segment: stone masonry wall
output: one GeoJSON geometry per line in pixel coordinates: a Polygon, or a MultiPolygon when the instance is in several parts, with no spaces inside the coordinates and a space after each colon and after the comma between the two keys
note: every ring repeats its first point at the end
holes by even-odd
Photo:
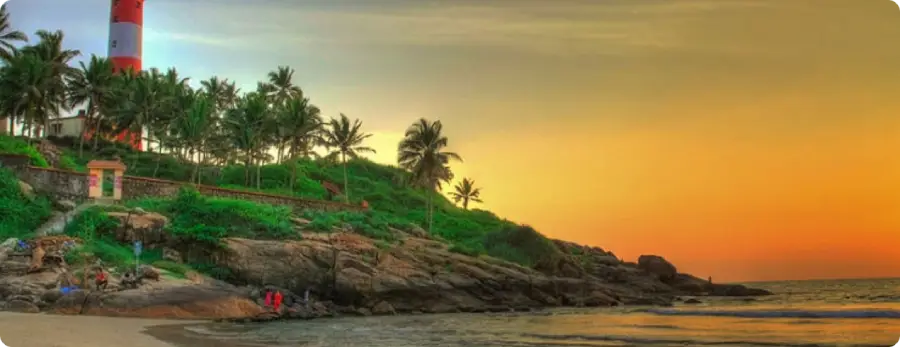
{"type": "Polygon", "coordinates": [[[48,168],[29,167],[28,170],[21,174],[21,179],[30,185],[37,191],[52,194],[56,199],[63,200],[70,200],[74,202],[81,202],[87,199],[89,186],[88,174],[78,172],[48,168]]]}
{"type": "Polygon", "coordinates": [[[335,202],[308,199],[228,189],[203,185],[194,185],[187,183],[132,176],[123,176],[123,190],[122,195],[123,199],[131,199],[147,197],[175,197],[182,186],[187,185],[192,185],[204,196],[245,200],[274,205],[289,206],[296,210],[302,210],[307,209],[329,211],[354,210],[362,210],[362,207],[335,202]]]}
{"type": "MultiPolygon", "coordinates": [[[[58,199],[64,199],[79,202],[88,199],[89,179],[89,174],[78,172],[29,166],[26,170],[21,170],[18,174],[19,178],[32,186],[35,190],[53,195],[58,199]]],[[[362,210],[363,207],[334,202],[299,198],[236,190],[200,185],[192,185],[204,196],[246,200],[255,202],[275,205],[288,206],[296,210],[310,209],[327,211],[362,210]]],[[[175,197],[182,186],[191,184],[183,182],[179,182],[132,176],[124,176],[122,182],[122,200],[153,197],[166,198],[175,197]]]]}

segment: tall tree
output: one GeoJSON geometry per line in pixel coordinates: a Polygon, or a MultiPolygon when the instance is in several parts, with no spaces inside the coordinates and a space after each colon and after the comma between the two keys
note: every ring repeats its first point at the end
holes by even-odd
{"type": "Polygon", "coordinates": [[[64,34],[61,30],[53,31],[40,30],[35,33],[39,40],[35,45],[23,47],[21,51],[25,54],[34,54],[51,65],[51,79],[43,93],[43,97],[48,99],[45,104],[46,108],[39,109],[33,114],[32,125],[37,127],[36,135],[40,135],[40,131],[51,118],[58,118],[63,110],[68,111],[70,107],[66,99],[66,80],[77,74],[78,70],[68,64],[72,59],[80,55],[80,51],[63,48],[64,34]]]}
{"type": "Polygon", "coordinates": [[[469,202],[476,202],[480,203],[483,202],[480,198],[480,188],[475,188],[475,181],[465,178],[454,187],[454,192],[449,193],[456,203],[462,202],[463,208],[467,210],[469,202]]]}
{"type": "MultiPolygon", "coordinates": [[[[117,79],[120,83],[114,96],[115,102],[112,107],[111,113],[116,121],[116,131],[127,131],[131,133],[143,133],[145,127],[149,126],[152,122],[160,117],[164,117],[165,112],[171,110],[171,105],[174,101],[157,78],[150,73],[144,72],[133,72],[133,70],[126,70],[125,74],[120,75],[121,77],[117,79]]],[[[133,165],[138,161],[140,152],[136,152],[133,165]]]]}
{"type": "Polygon", "coordinates": [[[13,30],[9,20],[9,15],[4,4],[0,9],[0,59],[7,61],[12,58],[16,48],[13,43],[16,42],[27,42],[28,38],[23,32],[17,30],[13,30]]]}
{"type": "Polygon", "coordinates": [[[448,139],[442,134],[442,125],[440,121],[431,122],[423,118],[410,126],[407,130],[403,139],[398,146],[398,162],[401,167],[411,172],[410,180],[412,184],[426,189],[428,194],[427,205],[427,216],[428,230],[431,231],[433,224],[433,197],[439,189],[442,182],[448,182],[454,177],[448,165],[451,160],[463,161],[457,153],[444,151],[448,143],[448,139]]]}
{"type": "MultiPolygon", "coordinates": [[[[267,121],[268,105],[265,95],[257,93],[250,93],[238,100],[236,107],[227,112],[223,124],[234,146],[245,153],[245,184],[250,185],[249,170],[255,159],[259,158],[264,149],[265,126],[267,121]]],[[[259,161],[257,167],[256,187],[260,188],[260,169],[261,161],[259,161]]]]}
{"type": "Polygon", "coordinates": [[[301,88],[293,84],[294,69],[287,66],[279,66],[276,70],[268,73],[268,84],[272,86],[270,92],[274,102],[277,105],[282,105],[289,100],[304,97],[301,88]]]}
{"type": "Polygon", "coordinates": [[[348,159],[357,159],[360,153],[375,153],[376,151],[369,147],[363,146],[363,142],[372,135],[361,131],[362,122],[358,119],[351,121],[345,114],[340,114],[340,118],[336,119],[331,119],[323,133],[323,145],[331,151],[326,157],[326,159],[335,160],[339,158],[343,166],[344,186],[344,199],[348,204],[350,195],[347,171],[347,163],[348,159]]]}
{"type": "Polygon", "coordinates": [[[290,144],[288,152],[290,157],[291,173],[289,188],[292,192],[296,179],[297,159],[309,156],[311,152],[311,146],[322,142],[321,133],[323,122],[318,108],[310,104],[308,98],[295,98],[288,101],[283,108],[282,113],[279,118],[279,122],[287,137],[290,144]]]}
{"type": "MultiPolygon", "coordinates": [[[[209,131],[213,124],[213,101],[205,94],[199,94],[194,96],[192,104],[185,114],[175,118],[174,128],[178,135],[180,135],[188,149],[189,156],[192,158],[199,152],[200,152],[205,140],[209,135],[209,131]]],[[[191,180],[199,184],[201,159],[197,157],[194,170],[192,174],[191,180]]]]}
{"type": "Polygon", "coordinates": [[[98,137],[100,133],[100,124],[103,119],[101,111],[102,105],[111,97],[113,82],[112,64],[109,59],[92,55],[88,64],[80,62],[80,70],[70,75],[67,84],[67,98],[71,107],[86,105],[85,112],[86,116],[79,140],[79,157],[83,156],[84,139],[89,128],[93,128],[93,136],[98,137]]]}
{"type": "Polygon", "coordinates": [[[47,96],[53,87],[53,66],[49,62],[34,54],[25,54],[17,53],[9,61],[7,66],[0,70],[0,111],[9,116],[12,130],[17,120],[24,121],[23,134],[32,135],[33,125],[36,119],[43,118],[40,114],[45,110],[52,110],[55,106],[52,98],[47,96]]]}

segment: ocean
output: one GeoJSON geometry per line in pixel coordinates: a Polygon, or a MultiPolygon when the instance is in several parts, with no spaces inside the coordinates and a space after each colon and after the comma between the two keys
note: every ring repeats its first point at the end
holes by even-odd
{"type": "Polygon", "coordinates": [[[892,346],[900,340],[900,279],[878,279],[871,280],[788,281],[784,282],[753,283],[748,285],[769,290],[777,294],[748,301],[738,298],[698,298],[704,303],[696,305],[679,304],[668,308],[626,307],[591,309],[563,309],[529,313],[415,315],[384,317],[347,318],[236,325],[210,325],[189,327],[194,332],[214,339],[274,346],[342,346],[402,347],[463,346],[469,347],[516,346],[542,347],[547,346],[646,346],[650,347],[689,346],[752,347],[762,346],[811,347],[865,346],[880,347],[892,346]]]}

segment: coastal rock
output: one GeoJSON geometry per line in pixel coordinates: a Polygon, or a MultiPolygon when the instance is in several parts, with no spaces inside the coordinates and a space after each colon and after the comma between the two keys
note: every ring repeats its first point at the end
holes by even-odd
{"type": "Polygon", "coordinates": [[[673,280],[678,273],[676,267],[661,256],[653,255],[641,255],[638,259],[638,268],[652,274],[658,276],[661,281],[666,282],[673,280]]]}
{"type": "Polygon", "coordinates": [[[225,283],[211,280],[200,284],[174,281],[158,286],[145,286],[135,290],[125,290],[111,293],[87,292],[79,290],[68,293],[55,302],[51,309],[52,312],[66,314],[83,314],[109,316],[178,319],[216,319],[255,316],[266,312],[263,308],[250,300],[246,291],[225,283]]]}
{"type": "Polygon", "coordinates": [[[18,300],[14,299],[7,302],[4,309],[5,311],[25,313],[37,313],[41,311],[38,306],[31,302],[24,300],[18,300]]]}
{"type": "Polygon", "coordinates": [[[114,236],[117,241],[124,243],[130,244],[136,241],[141,241],[146,249],[166,246],[171,239],[169,235],[163,231],[169,221],[167,217],[157,213],[138,213],[133,211],[131,212],[109,212],[107,215],[117,220],[122,227],[117,228],[114,236]]]}
{"type": "Polygon", "coordinates": [[[302,292],[309,288],[313,293],[342,307],[352,307],[351,312],[389,312],[388,305],[398,314],[418,311],[430,313],[458,312],[473,312],[492,307],[504,307],[504,311],[517,307],[539,307],[562,304],[568,305],[605,306],[617,304],[615,289],[597,281],[549,276],[531,269],[500,261],[469,257],[449,252],[443,247],[421,247],[435,241],[413,238],[385,249],[379,248],[373,240],[354,234],[339,233],[306,236],[303,241],[265,241],[230,238],[224,241],[226,252],[220,258],[219,266],[229,269],[238,281],[258,285],[269,284],[295,292],[302,292]]]}

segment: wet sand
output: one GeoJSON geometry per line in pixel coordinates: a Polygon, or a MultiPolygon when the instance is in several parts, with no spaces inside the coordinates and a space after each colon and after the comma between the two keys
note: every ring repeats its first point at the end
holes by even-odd
{"type": "Polygon", "coordinates": [[[6,345],[12,347],[180,347],[194,346],[199,347],[215,346],[230,347],[244,347],[213,340],[204,339],[199,335],[190,333],[184,330],[185,325],[205,324],[201,322],[85,316],[74,316],[39,314],[27,314],[0,312],[0,339],[6,345]]]}

